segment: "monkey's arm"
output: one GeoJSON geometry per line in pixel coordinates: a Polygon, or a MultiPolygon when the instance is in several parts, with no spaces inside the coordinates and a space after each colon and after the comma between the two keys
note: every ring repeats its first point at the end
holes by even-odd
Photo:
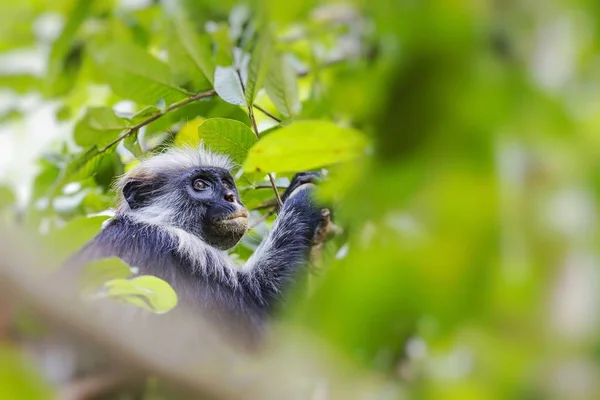
{"type": "Polygon", "coordinates": [[[278,297],[281,291],[293,278],[298,269],[307,263],[314,235],[321,220],[320,208],[315,205],[311,195],[313,185],[307,184],[300,184],[293,188],[288,196],[284,196],[285,201],[281,211],[274,223],[272,229],[246,264],[243,269],[240,277],[247,282],[247,286],[252,292],[252,296],[256,299],[260,306],[268,306],[278,297]]]}

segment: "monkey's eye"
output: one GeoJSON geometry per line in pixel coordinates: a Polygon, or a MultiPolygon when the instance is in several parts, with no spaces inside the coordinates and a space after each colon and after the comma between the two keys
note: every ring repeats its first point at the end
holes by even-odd
{"type": "Polygon", "coordinates": [[[209,186],[209,184],[205,181],[201,179],[195,179],[192,184],[193,189],[199,191],[206,190],[209,186]]]}

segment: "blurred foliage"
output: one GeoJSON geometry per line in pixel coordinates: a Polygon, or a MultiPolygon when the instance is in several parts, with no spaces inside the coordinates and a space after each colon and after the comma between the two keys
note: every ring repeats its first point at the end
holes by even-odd
{"type": "MultiPolygon", "coordinates": [[[[324,338],[356,365],[379,371],[412,397],[453,399],[534,398],[594,399],[600,397],[599,293],[597,206],[600,189],[600,94],[599,87],[600,7],[594,0],[500,1],[273,1],[242,3],[232,1],[0,1],[0,57],[7,57],[0,70],[1,96],[38,98],[38,104],[55,104],[55,123],[65,127],[63,136],[38,156],[37,173],[25,195],[16,196],[9,184],[0,186],[0,221],[23,225],[40,235],[64,257],[96,233],[114,203],[111,182],[140,158],[169,146],[205,145],[231,155],[241,168],[236,177],[244,203],[251,209],[253,229],[232,252],[241,260],[247,259],[267,230],[274,197],[265,173],[274,173],[278,186],[284,187],[296,170],[324,168],[328,176],[318,195],[334,208],[334,218],[346,233],[327,245],[320,274],[285,313],[286,321],[324,338]],[[21,67],[29,55],[43,60],[40,70],[21,67]]],[[[124,281],[123,267],[109,263],[91,270],[93,285],[111,279],[106,293],[135,297],[137,279],[124,281]]],[[[13,137],[34,117],[33,110],[1,102],[0,129],[13,137]]],[[[156,289],[164,295],[140,303],[162,313],[177,303],[167,288],[156,289]]]]}

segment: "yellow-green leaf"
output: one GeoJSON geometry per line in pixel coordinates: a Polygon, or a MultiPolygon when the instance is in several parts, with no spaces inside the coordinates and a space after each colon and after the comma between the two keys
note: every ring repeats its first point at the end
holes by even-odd
{"type": "Polygon", "coordinates": [[[243,167],[246,172],[288,172],[313,169],[337,163],[351,161],[365,154],[367,140],[361,132],[351,128],[341,127],[331,122],[325,121],[299,121],[273,132],[256,143],[249,151],[243,167]]]}
{"type": "Polygon", "coordinates": [[[300,112],[301,106],[298,95],[297,78],[296,73],[292,66],[285,56],[280,54],[274,57],[269,66],[269,72],[266,78],[265,87],[267,94],[282,115],[287,118],[294,116],[300,112]]]}
{"type": "Polygon", "coordinates": [[[132,272],[129,266],[119,258],[115,257],[101,259],[87,264],[83,270],[80,279],[81,287],[84,292],[93,292],[103,287],[104,283],[108,281],[118,279],[124,279],[130,276],[132,272]]]}
{"type": "Polygon", "coordinates": [[[255,47],[252,52],[248,68],[248,75],[245,87],[245,97],[248,105],[252,105],[256,96],[256,95],[261,88],[268,71],[273,47],[272,43],[272,39],[267,30],[264,29],[255,47]]]}
{"type": "Polygon", "coordinates": [[[130,279],[116,279],[106,282],[104,286],[106,296],[113,299],[140,307],[152,312],[160,314],[168,312],[176,306],[178,302],[177,294],[169,284],[156,276],[145,275],[130,279]]]}
{"type": "Polygon", "coordinates": [[[225,154],[231,157],[234,162],[240,165],[242,164],[250,147],[257,141],[256,137],[249,127],[241,122],[235,120],[223,118],[211,118],[203,122],[198,129],[198,135],[207,147],[217,152],[225,154]]]}

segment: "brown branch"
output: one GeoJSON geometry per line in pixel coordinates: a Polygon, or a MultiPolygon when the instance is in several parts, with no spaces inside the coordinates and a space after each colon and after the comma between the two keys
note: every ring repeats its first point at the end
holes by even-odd
{"type": "MultiPolygon", "coordinates": [[[[18,229],[4,230],[0,223],[0,292],[14,304],[22,304],[60,333],[60,337],[71,338],[73,346],[79,345],[83,356],[93,349],[110,360],[111,372],[126,371],[131,377],[154,376],[171,388],[197,399],[261,399],[312,398],[319,382],[326,381],[331,398],[358,399],[391,390],[388,382],[335,361],[340,359],[325,346],[292,326],[274,331],[262,348],[263,351],[253,357],[225,340],[224,335],[213,327],[201,312],[182,309],[156,318],[144,319],[144,323],[131,318],[131,313],[114,303],[99,303],[91,309],[92,304],[84,303],[76,291],[76,279],[61,279],[41,273],[40,266],[44,265],[46,271],[58,269],[52,258],[27,249],[37,247],[34,239],[18,229]]],[[[100,389],[109,387],[112,380],[107,376],[92,386],[100,389]]],[[[85,390],[74,391],[92,393],[90,386],[85,390]]]]}
{"type": "Polygon", "coordinates": [[[173,104],[165,109],[132,127],[126,130],[125,132],[101,149],[100,148],[99,153],[102,153],[130,135],[138,131],[143,127],[158,119],[172,111],[173,111],[195,101],[215,95],[216,93],[215,89],[211,89],[206,91],[198,93],[179,102],[173,104]]]}
{"type": "MultiPolygon", "coordinates": [[[[250,105],[247,106],[248,113],[253,129],[255,135],[257,139],[260,139],[260,135],[257,126],[253,111],[253,107],[250,105]]],[[[278,207],[281,208],[283,204],[276,185],[275,180],[272,174],[268,173],[267,175],[270,181],[277,200],[278,207]]],[[[241,75],[238,69],[237,73],[240,84],[244,93],[245,93],[245,89],[241,75]]]]}

